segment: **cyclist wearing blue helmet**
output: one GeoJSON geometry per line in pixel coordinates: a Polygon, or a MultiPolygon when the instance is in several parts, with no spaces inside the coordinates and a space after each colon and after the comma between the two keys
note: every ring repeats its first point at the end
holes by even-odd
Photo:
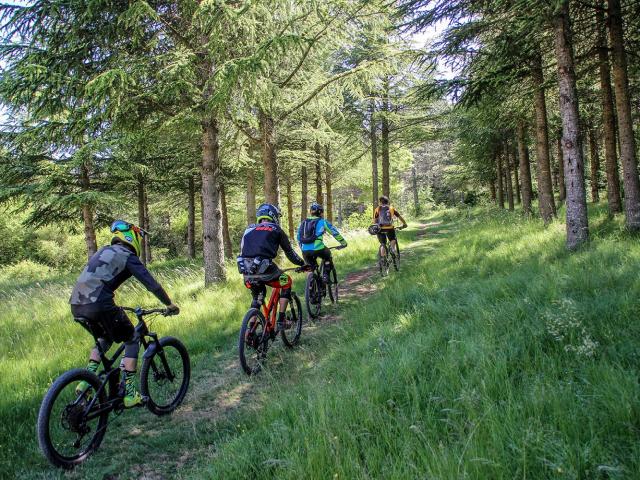
{"type": "Polygon", "coordinates": [[[252,307],[261,308],[257,299],[260,294],[266,295],[266,285],[281,288],[279,311],[277,325],[278,331],[289,327],[285,314],[290,299],[293,281],[290,276],[282,272],[273,261],[277,256],[279,248],[282,248],[288,259],[293,263],[300,266],[304,266],[305,262],[294,250],[287,235],[279,224],[281,213],[277,207],[268,203],[264,203],[257,208],[257,223],[247,227],[243,235],[240,248],[240,255],[237,259],[239,271],[245,276],[245,286],[251,290],[253,297],[252,307]]]}
{"type": "Polygon", "coordinates": [[[330,249],[326,247],[323,241],[323,235],[327,233],[331,234],[340,244],[340,248],[346,248],[347,242],[337,229],[323,217],[324,210],[322,205],[315,202],[310,205],[310,216],[302,222],[298,229],[297,238],[299,244],[300,244],[304,259],[308,263],[312,265],[317,265],[317,258],[321,258],[325,263],[324,276],[323,281],[328,284],[328,272],[331,271],[332,263],[332,257],[330,249]]]}

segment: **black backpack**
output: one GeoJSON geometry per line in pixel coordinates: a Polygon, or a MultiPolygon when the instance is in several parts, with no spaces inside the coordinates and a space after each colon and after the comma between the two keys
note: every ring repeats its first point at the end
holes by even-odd
{"type": "Polygon", "coordinates": [[[317,225],[321,218],[316,218],[314,219],[306,219],[302,222],[300,239],[301,243],[306,244],[313,243],[317,240],[316,229],[317,225]]]}
{"type": "Polygon", "coordinates": [[[393,220],[390,208],[388,205],[383,205],[379,207],[378,217],[377,224],[383,226],[388,226],[393,225],[393,220]]]}

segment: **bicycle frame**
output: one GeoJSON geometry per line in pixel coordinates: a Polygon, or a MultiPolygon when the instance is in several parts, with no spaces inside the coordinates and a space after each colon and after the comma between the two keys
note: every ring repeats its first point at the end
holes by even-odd
{"type": "Polygon", "coordinates": [[[272,287],[272,289],[269,300],[267,304],[263,303],[262,307],[264,316],[267,321],[267,331],[270,332],[275,330],[276,322],[276,318],[277,306],[280,299],[281,287],[272,287]]]}

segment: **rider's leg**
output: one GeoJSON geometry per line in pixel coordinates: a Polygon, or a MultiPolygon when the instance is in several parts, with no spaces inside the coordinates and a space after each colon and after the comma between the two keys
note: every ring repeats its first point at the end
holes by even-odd
{"type": "Polygon", "coordinates": [[[292,278],[288,275],[282,274],[278,280],[279,286],[281,289],[279,303],[279,311],[277,323],[277,327],[278,331],[282,330],[289,327],[291,325],[287,325],[286,318],[286,312],[291,296],[292,282],[293,282],[292,278]]]}
{"type": "Polygon", "coordinates": [[[328,285],[329,281],[329,273],[331,270],[333,264],[332,259],[331,250],[325,247],[324,249],[317,252],[319,257],[323,260],[324,264],[323,275],[323,282],[328,285]]]}
{"type": "Polygon", "coordinates": [[[142,403],[142,397],[135,384],[137,361],[140,345],[138,335],[133,325],[126,314],[123,309],[117,309],[111,312],[111,326],[114,340],[118,342],[124,342],[125,346],[124,357],[122,364],[124,377],[124,407],[129,408],[138,405],[142,403]]]}

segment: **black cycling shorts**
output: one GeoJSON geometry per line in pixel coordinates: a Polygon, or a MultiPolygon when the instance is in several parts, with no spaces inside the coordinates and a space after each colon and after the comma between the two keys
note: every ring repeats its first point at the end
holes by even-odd
{"type": "Polygon", "coordinates": [[[377,235],[378,240],[381,244],[385,244],[387,242],[387,238],[390,241],[396,240],[396,233],[395,229],[385,229],[380,231],[377,235]]]}
{"type": "Polygon", "coordinates": [[[71,305],[71,310],[74,317],[85,317],[89,322],[88,326],[82,325],[93,335],[97,338],[102,338],[109,342],[127,342],[133,339],[135,331],[134,327],[124,310],[114,305],[112,306],[98,308],[96,305],[71,305]]]}
{"type": "Polygon", "coordinates": [[[332,259],[331,250],[325,247],[325,248],[321,250],[305,251],[302,252],[304,260],[307,264],[317,266],[317,258],[320,258],[326,262],[332,263],[332,259]]]}

